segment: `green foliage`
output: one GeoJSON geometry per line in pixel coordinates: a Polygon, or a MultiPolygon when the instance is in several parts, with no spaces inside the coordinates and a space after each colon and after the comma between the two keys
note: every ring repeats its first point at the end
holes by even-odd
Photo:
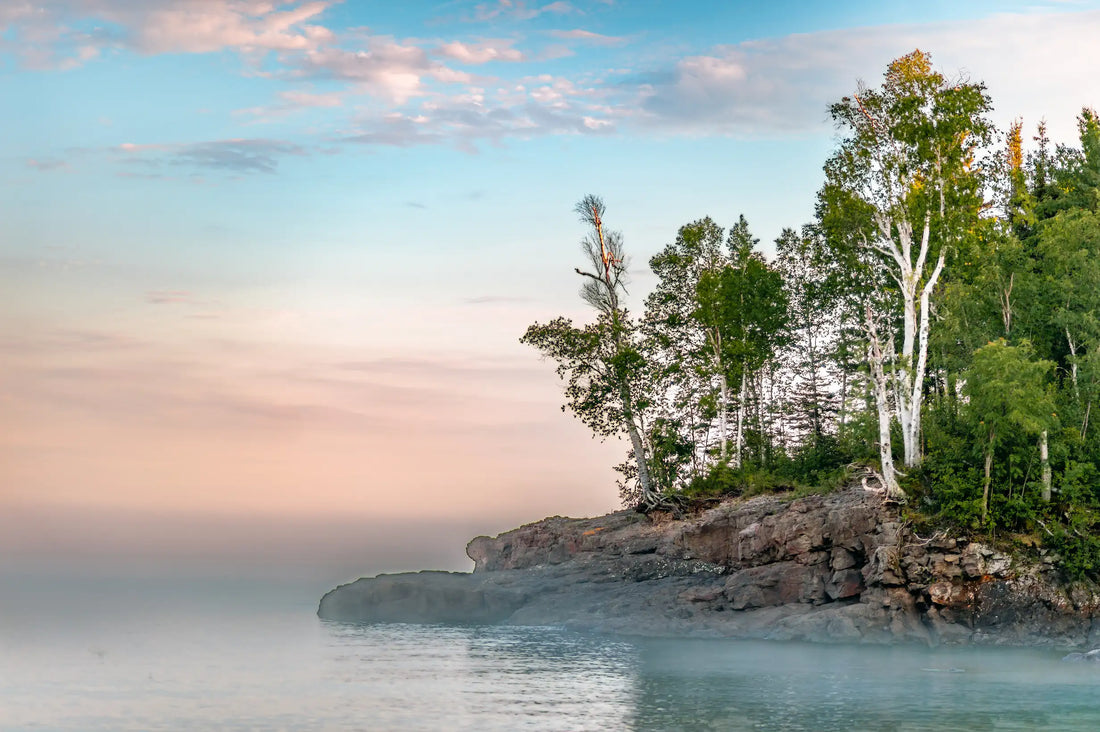
{"type": "Polygon", "coordinates": [[[738,469],[726,463],[720,463],[713,466],[705,473],[694,477],[682,491],[685,496],[696,498],[740,496],[750,497],[765,494],[790,491],[799,488],[798,484],[772,471],[746,467],[738,469]]]}
{"type": "Polygon", "coordinates": [[[995,445],[1014,429],[1027,434],[1035,434],[1049,427],[1054,416],[1054,407],[1045,383],[1054,363],[1033,359],[1034,350],[1029,341],[1024,341],[1018,346],[1011,346],[1003,339],[998,339],[975,351],[970,368],[964,373],[965,385],[962,391],[970,398],[967,409],[977,441],[987,439],[995,445]]]}
{"type": "MultiPolygon", "coordinates": [[[[733,255],[732,262],[720,268],[702,271],[696,286],[696,308],[691,315],[707,332],[715,334],[727,378],[733,383],[739,380],[743,369],[755,371],[768,361],[782,342],[787,320],[787,299],[782,276],[759,255],[741,245],[733,255]]],[[[736,244],[731,233],[731,247],[736,244]]]]}
{"type": "Polygon", "coordinates": [[[631,331],[625,323],[608,315],[602,315],[594,322],[578,329],[569,319],[558,318],[546,324],[532,324],[520,341],[534,347],[557,363],[556,372],[565,382],[566,407],[599,437],[619,435],[625,428],[627,412],[640,406],[624,400],[624,385],[637,385],[639,391],[645,382],[645,361],[636,349],[628,345],[631,331]]]}
{"type": "Polygon", "coordinates": [[[657,419],[650,431],[648,442],[651,448],[650,465],[655,488],[660,491],[670,492],[681,484],[690,465],[695,445],[684,436],[683,426],[678,421],[662,417],[657,419]]]}
{"type": "Polygon", "coordinates": [[[1058,565],[1063,574],[1070,580],[1078,580],[1088,577],[1097,578],[1100,574],[1100,538],[1089,534],[1077,533],[1073,530],[1059,526],[1047,540],[1044,545],[1056,552],[1060,560],[1058,565]]]}
{"type": "Polygon", "coordinates": [[[564,317],[530,326],[521,340],[552,360],[565,385],[565,406],[599,437],[626,435],[632,441],[619,471],[623,503],[650,505],[642,484],[663,495],[703,498],[777,493],[788,497],[828,491],[852,481],[851,465],[881,466],[890,456],[914,466],[903,481],[908,519],[923,528],[948,528],[992,536],[1042,536],[1068,578],[1100,577],[1100,355],[1100,117],[1085,109],[1079,119],[1080,145],[1052,147],[1041,124],[1034,149],[1025,152],[1023,124],[1013,123],[998,150],[991,150],[990,101],[982,84],[949,80],[931,67],[929,55],[917,51],[890,63],[881,87],[861,88],[829,109],[843,136],[827,163],[814,224],[782,232],[773,262],[763,257],[743,215],[727,232],[708,217],[688,223],[649,263],[657,282],[637,320],[620,303],[627,271],[621,236],[604,228],[602,200],[586,196],[576,209],[589,229],[584,241],[583,298],[596,309],[593,321],[579,326],[564,317]],[[869,368],[867,318],[876,323],[883,371],[869,368]],[[909,420],[903,449],[880,449],[879,398],[891,447],[902,445],[902,420],[909,420]],[[929,332],[926,354],[912,346],[929,332]],[[890,383],[879,390],[872,373],[890,383]]]}

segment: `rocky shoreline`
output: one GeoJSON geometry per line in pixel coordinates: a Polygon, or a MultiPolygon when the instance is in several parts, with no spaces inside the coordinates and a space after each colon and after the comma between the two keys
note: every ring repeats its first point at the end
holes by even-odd
{"type": "Polygon", "coordinates": [[[493,537],[476,537],[466,548],[476,567],[472,573],[430,572],[382,575],[338,587],[323,597],[317,613],[321,618],[357,622],[483,623],[558,626],[578,630],[656,636],[727,637],[828,642],[1027,645],[1080,649],[1100,646],[1100,589],[1089,583],[1065,584],[1049,554],[1032,561],[1010,556],[981,543],[949,536],[918,537],[877,491],[856,484],[834,493],[788,500],[773,496],[731,500],[684,519],[622,511],[591,519],[548,518],[493,537]]]}

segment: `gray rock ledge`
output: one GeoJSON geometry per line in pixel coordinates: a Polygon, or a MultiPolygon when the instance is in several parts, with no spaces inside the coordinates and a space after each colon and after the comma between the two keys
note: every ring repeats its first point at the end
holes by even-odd
{"type": "Polygon", "coordinates": [[[320,618],[356,622],[458,623],[562,626],[570,629],[655,636],[734,637],[828,642],[1041,645],[1073,650],[1100,647],[1100,588],[1090,583],[1064,584],[1049,557],[1026,559],[1004,555],[983,544],[956,537],[920,538],[913,534],[878,493],[855,486],[830,494],[785,501],[778,497],[736,498],[684,520],[625,511],[588,519],[551,517],[496,536],[474,538],[466,549],[476,566],[472,573],[428,572],[382,575],[338,587],[322,597],[318,612],[320,618]]]}

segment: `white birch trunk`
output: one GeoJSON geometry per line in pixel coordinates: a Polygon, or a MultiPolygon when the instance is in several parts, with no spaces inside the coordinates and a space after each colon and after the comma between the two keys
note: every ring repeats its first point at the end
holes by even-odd
{"type": "Polygon", "coordinates": [[[883,353],[869,305],[866,312],[866,325],[869,343],[868,358],[870,363],[871,377],[878,415],[880,460],[883,488],[889,498],[903,498],[904,494],[897,482],[893,461],[890,428],[892,420],[888,399],[887,380],[883,367],[883,353]]]}
{"type": "Polygon", "coordinates": [[[871,247],[890,257],[897,266],[897,270],[891,273],[899,285],[903,301],[903,331],[902,350],[893,373],[892,383],[897,415],[902,428],[903,450],[903,463],[908,467],[918,467],[921,461],[920,446],[921,411],[930,327],[930,296],[944,267],[945,253],[941,251],[933,271],[926,282],[921,286],[928,254],[931,229],[930,214],[925,216],[918,254],[913,262],[913,229],[907,219],[901,217],[896,223],[889,215],[881,214],[875,217],[882,240],[871,247]],[[894,242],[895,228],[898,244],[894,242]]]}
{"type": "Polygon", "coordinates": [[[1080,399],[1078,384],[1078,373],[1077,350],[1077,346],[1067,326],[1066,331],[1067,342],[1071,355],[1071,377],[1076,399],[1080,399]]]}
{"type": "Polygon", "coordinates": [[[763,396],[764,374],[762,369],[756,376],[756,400],[758,431],[759,431],[760,459],[761,464],[766,464],[765,435],[765,431],[764,410],[765,406],[763,396]]]}
{"type": "MultiPolygon", "coordinates": [[[[642,496],[642,500],[647,503],[653,501],[656,496],[647,464],[645,447],[638,427],[635,423],[632,413],[628,411],[624,416],[628,433],[633,449],[638,475],[638,481],[642,496]]],[[[630,403],[625,401],[630,397],[624,393],[624,403],[630,403]]]]}
{"type": "Polygon", "coordinates": [[[1048,433],[1046,429],[1041,432],[1039,445],[1041,462],[1041,478],[1042,484],[1041,497],[1044,502],[1050,502],[1052,490],[1052,476],[1051,467],[1049,462],[1048,441],[1048,433]]]}
{"type": "Polygon", "coordinates": [[[722,464],[727,461],[728,453],[727,422],[728,396],[728,385],[725,373],[721,375],[720,396],[721,401],[720,405],[719,428],[721,445],[720,452],[722,464]]]}
{"type": "Polygon", "coordinates": [[[748,371],[743,365],[742,370],[742,380],[737,411],[737,417],[735,437],[735,450],[734,467],[739,468],[742,466],[742,454],[743,434],[744,416],[747,393],[748,371]]]}

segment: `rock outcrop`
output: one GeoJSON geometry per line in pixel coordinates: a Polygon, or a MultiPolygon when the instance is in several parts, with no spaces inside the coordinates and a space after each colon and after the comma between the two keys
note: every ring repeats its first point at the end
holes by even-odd
{"type": "Polygon", "coordinates": [[[916,536],[876,491],[854,486],[839,492],[787,501],[777,497],[732,500],[683,520],[624,511],[590,519],[549,518],[494,537],[477,537],[466,550],[475,563],[474,573],[421,572],[362,579],[329,592],[318,607],[321,618],[353,621],[454,622],[563,626],[575,629],[636,634],[742,637],[847,642],[969,643],[1095,647],[1100,640],[1100,623],[1093,627],[1093,617],[1100,615],[1100,590],[1092,585],[1062,583],[1050,557],[1028,563],[962,538],[916,536]]]}

